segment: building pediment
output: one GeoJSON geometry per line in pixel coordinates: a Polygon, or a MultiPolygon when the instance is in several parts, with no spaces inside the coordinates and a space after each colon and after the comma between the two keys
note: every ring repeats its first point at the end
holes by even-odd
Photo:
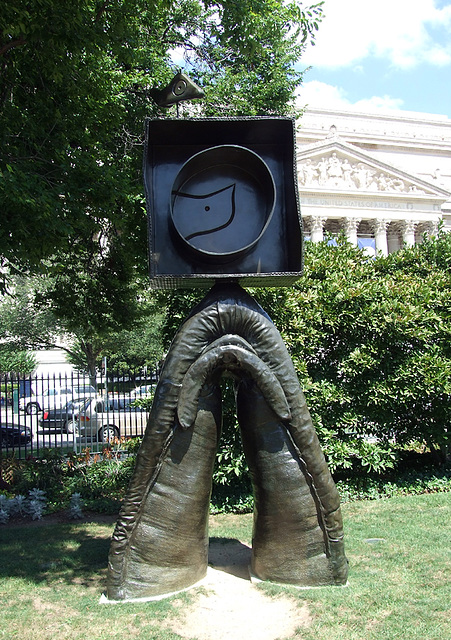
{"type": "Polygon", "coordinates": [[[330,193],[375,194],[379,197],[394,197],[398,196],[419,199],[432,200],[443,203],[450,197],[451,193],[424,180],[374,158],[341,139],[337,135],[320,142],[298,148],[297,157],[297,168],[300,192],[330,193]]]}

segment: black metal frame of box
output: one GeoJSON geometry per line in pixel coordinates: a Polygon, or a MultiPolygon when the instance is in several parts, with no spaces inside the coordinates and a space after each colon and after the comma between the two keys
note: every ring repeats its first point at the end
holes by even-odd
{"type": "MultiPolygon", "coordinates": [[[[156,289],[211,287],[216,281],[233,280],[247,286],[288,286],[300,277],[303,264],[302,229],[296,171],[295,146],[295,121],[285,117],[232,118],[147,120],[144,162],[144,180],[146,193],[149,229],[150,267],[150,287],[156,289]],[[238,146],[257,155],[270,171],[275,185],[275,200],[270,219],[255,243],[246,250],[226,260],[211,258],[187,251],[174,229],[171,213],[174,185],[181,168],[195,155],[221,145],[238,146]]],[[[247,167],[238,168],[246,171],[247,167]]]]}

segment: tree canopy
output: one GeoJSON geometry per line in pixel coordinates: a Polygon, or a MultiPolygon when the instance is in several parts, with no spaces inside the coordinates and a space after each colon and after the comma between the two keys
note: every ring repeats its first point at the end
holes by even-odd
{"type": "MultiPolygon", "coordinates": [[[[38,282],[33,294],[13,304],[17,317],[15,341],[30,347],[57,343],[62,333],[71,337],[70,350],[75,361],[82,359],[93,374],[98,356],[106,350],[113,357],[112,337],[118,345],[132,327],[138,336],[148,331],[148,307],[140,303],[147,270],[147,230],[141,166],[145,117],[174,117],[174,110],[160,109],[151,98],[151,89],[167,84],[180,65],[205,89],[206,97],[196,108],[202,115],[284,113],[302,76],[293,69],[307,41],[312,38],[321,15],[321,3],[304,8],[298,0],[230,0],[223,2],[200,0],[10,0],[0,12],[0,274],[0,292],[6,290],[12,273],[45,274],[45,284],[38,282]]],[[[6,325],[11,320],[4,305],[6,325]]]]}
{"type": "Polygon", "coordinates": [[[160,327],[162,316],[160,300],[149,292],[140,291],[132,309],[124,305],[124,319],[112,310],[107,313],[111,289],[108,274],[91,281],[72,279],[73,273],[71,269],[58,277],[53,276],[14,277],[14,294],[0,298],[0,372],[12,372],[31,373],[36,365],[33,357],[26,359],[18,354],[23,351],[58,348],[65,351],[67,360],[94,378],[102,358],[107,356],[110,368],[118,373],[145,367],[153,370],[163,355],[160,327]],[[55,305],[59,312],[62,306],[67,306],[68,310],[64,315],[55,313],[55,305]],[[105,296],[106,300],[102,305],[97,302],[98,296],[105,296]]]}
{"type": "Polygon", "coordinates": [[[125,266],[132,271],[146,267],[146,234],[141,168],[144,117],[166,117],[171,114],[158,108],[149,97],[151,88],[169,82],[179,63],[205,89],[206,99],[199,108],[204,115],[281,113],[286,111],[302,75],[293,70],[305,43],[312,38],[321,16],[321,3],[304,8],[302,2],[277,0],[70,0],[9,0],[0,12],[0,183],[0,249],[3,271],[42,268],[42,259],[52,258],[58,251],[57,268],[68,254],[74,263],[83,240],[106,240],[120,260],[128,254],[125,266]]]}
{"type": "MultiPolygon", "coordinates": [[[[67,0],[9,0],[0,13],[0,290],[5,292],[11,273],[41,273],[47,277],[43,292],[40,284],[30,312],[37,319],[50,310],[56,323],[77,340],[91,373],[101,352],[122,329],[140,331],[147,312],[139,302],[147,271],[147,231],[142,171],[144,119],[174,117],[174,109],[160,109],[151,98],[151,89],[166,85],[180,66],[204,89],[206,96],[194,109],[199,116],[286,113],[303,75],[294,70],[305,44],[313,38],[321,16],[321,3],[306,6],[296,0],[67,0]]],[[[189,106],[178,115],[189,116],[194,108],[189,106]]]]}

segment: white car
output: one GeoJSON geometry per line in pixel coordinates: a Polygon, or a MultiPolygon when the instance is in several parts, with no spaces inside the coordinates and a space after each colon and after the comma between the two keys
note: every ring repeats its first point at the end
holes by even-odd
{"type": "Polygon", "coordinates": [[[34,414],[46,409],[50,410],[63,407],[70,401],[82,396],[96,395],[96,390],[92,385],[86,384],[69,385],[58,387],[47,388],[40,394],[25,397],[20,399],[19,404],[19,408],[24,411],[29,415],[34,414]]]}
{"type": "Polygon", "coordinates": [[[107,442],[117,437],[134,437],[143,435],[146,427],[149,409],[134,405],[135,399],[128,396],[112,396],[106,401],[102,398],[90,398],[78,411],[78,430],[74,434],[87,444],[93,441],[107,442]]]}

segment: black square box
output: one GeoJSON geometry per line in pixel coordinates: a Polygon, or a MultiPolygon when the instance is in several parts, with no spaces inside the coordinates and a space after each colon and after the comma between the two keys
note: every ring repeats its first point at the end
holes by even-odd
{"type": "Polygon", "coordinates": [[[293,119],[281,117],[257,117],[229,119],[189,119],[147,120],[144,162],[144,181],[146,193],[149,228],[150,268],[151,287],[157,289],[197,287],[209,287],[219,280],[233,280],[249,286],[286,286],[298,279],[302,271],[302,229],[297,185],[295,147],[295,124],[293,119]]]}

